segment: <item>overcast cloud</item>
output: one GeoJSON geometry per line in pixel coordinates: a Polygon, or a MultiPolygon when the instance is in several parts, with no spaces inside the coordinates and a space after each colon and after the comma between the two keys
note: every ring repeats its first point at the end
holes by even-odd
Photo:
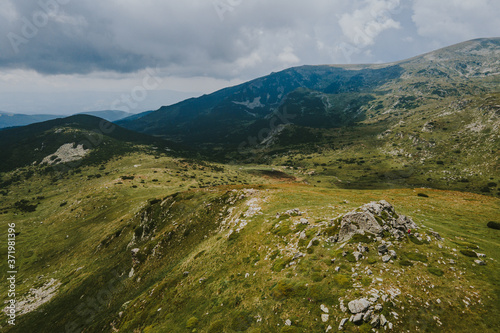
{"type": "MultiPolygon", "coordinates": [[[[108,97],[100,96],[98,101],[90,93],[87,106],[75,105],[75,112],[85,108],[111,106],[118,95],[132,92],[136,86],[144,86],[144,77],[153,71],[158,83],[147,88],[156,91],[150,104],[140,104],[142,108],[156,108],[183,98],[188,94],[206,93],[293,66],[305,64],[333,64],[387,62],[399,60],[473,38],[497,36],[500,30],[500,3],[496,0],[317,0],[180,0],[176,1],[154,0],[3,0],[0,9],[0,92],[0,109],[12,112],[31,112],[29,107],[8,99],[8,92],[24,93],[36,103],[36,94],[78,93],[80,97],[85,92],[109,92],[108,97]],[[168,91],[165,101],[158,100],[158,91],[168,91]]],[[[63,107],[49,97],[50,103],[42,101],[32,112],[60,113],[67,112],[68,104],[63,107]]],[[[143,111],[137,107],[127,111],[143,111]]]]}

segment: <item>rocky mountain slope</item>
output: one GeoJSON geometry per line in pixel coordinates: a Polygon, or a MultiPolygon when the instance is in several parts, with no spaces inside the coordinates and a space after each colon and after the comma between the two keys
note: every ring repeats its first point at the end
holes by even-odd
{"type": "Polygon", "coordinates": [[[291,173],[269,178],[271,171],[256,175],[255,170],[196,163],[175,158],[137,153],[127,157],[113,159],[99,167],[85,166],[55,183],[49,175],[33,177],[30,188],[13,185],[2,198],[1,221],[16,221],[19,262],[19,316],[15,327],[1,325],[6,332],[80,332],[116,331],[129,332],[316,332],[342,330],[346,332],[374,331],[445,331],[466,332],[472,326],[485,332],[493,332],[497,326],[498,288],[499,236],[486,227],[487,221],[496,219],[500,203],[498,199],[465,193],[430,190],[382,190],[360,191],[329,189],[305,185],[291,173]],[[235,184],[231,185],[187,188],[204,178],[235,184]],[[31,196],[34,200],[23,206],[15,203],[31,196]],[[35,205],[34,210],[25,209],[28,204],[35,205]],[[99,171],[102,177],[91,177],[99,171]],[[248,185],[235,185],[241,180],[248,185]]]}
{"type": "Polygon", "coordinates": [[[428,104],[429,100],[440,100],[450,96],[459,97],[472,96],[498,90],[498,75],[500,71],[500,38],[470,41],[407,60],[390,64],[337,66],[305,66],[292,68],[204,96],[187,100],[171,106],[167,106],[133,121],[118,122],[124,127],[149,134],[160,135],[192,144],[231,142],[237,133],[253,134],[252,124],[262,128],[259,121],[272,117],[274,111],[283,114],[285,110],[293,115],[285,122],[303,126],[336,128],[365,119],[368,111],[374,109],[381,113],[395,115],[402,110],[411,109],[428,104]]]}

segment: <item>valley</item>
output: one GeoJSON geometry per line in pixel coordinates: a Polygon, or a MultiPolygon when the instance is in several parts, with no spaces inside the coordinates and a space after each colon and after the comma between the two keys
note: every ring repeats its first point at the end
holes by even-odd
{"type": "MultiPolygon", "coordinates": [[[[500,218],[500,38],[471,41],[392,64],[297,67],[113,123],[91,115],[77,115],[0,131],[0,239],[15,238],[17,319],[15,326],[8,324],[8,309],[0,312],[1,332],[397,332],[495,332],[500,325],[500,231],[491,227],[500,218]],[[14,223],[15,233],[7,231],[14,223]]],[[[8,303],[9,284],[0,284],[0,301],[8,303]]],[[[2,258],[9,256],[8,242],[1,242],[2,258]]],[[[6,259],[0,277],[5,282],[9,276],[6,259]]]]}

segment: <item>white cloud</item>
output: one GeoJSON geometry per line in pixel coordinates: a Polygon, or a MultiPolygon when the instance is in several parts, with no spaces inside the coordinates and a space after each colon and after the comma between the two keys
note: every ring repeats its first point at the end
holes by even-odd
{"type": "Polygon", "coordinates": [[[371,0],[366,2],[365,6],[350,13],[343,14],[340,18],[339,23],[345,36],[349,42],[358,47],[366,47],[374,44],[376,37],[386,30],[391,29],[398,29],[401,27],[400,23],[394,20],[392,16],[399,6],[400,0],[371,0]]]}
{"type": "Polygon", "coordinates": [[[294,53],[294,51],[292,47],[285,47],[285,49],[278,55],[278,59],[285,64],[295,64],[300,62],[300,60],[294,53]]]}
{"type": "Polygon", "coordinates": [[[413,6],[414,13],[412,18],[417,27],[417,31],[420,36],[430,38],[441,43],[439,45],[445,45],[470,39],[480,37],[496,37],[500,32],[500,21],[498,17],[500,10],[500,2],[497,0],[450,0],[446,1],[424,0],[415,0],[413,6]]]}

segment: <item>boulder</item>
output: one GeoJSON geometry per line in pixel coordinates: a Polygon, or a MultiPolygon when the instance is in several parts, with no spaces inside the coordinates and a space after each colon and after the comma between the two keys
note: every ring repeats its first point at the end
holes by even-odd
{"type": "Polygon", "coordinates": [[[361,298],[361,299],[354,300],[348,303],[348,307],[351,313],[355,314],[359,313],[364,312],[370,307],[371,303],[365,298],[361,298]]]}
{"type": "Polygon", "coordinates": [[[380,324],[381,326],[385,326],[387,323],[387,321],[384,315],[382,313],[380,316],[380,324]]]}
{"type": "Polygon", "coordinates": [[[385,255],[382,257],[382,261],[385,263],[389,262],[391,260],[391,256],[389,255],[385,255]]]}
{"type": "Polygon", "coordinates": [[[345,214],[341,221],[339,235],[339,242],[344,242],[350,239],[355,233],[363,234],[367,232],[374,234],[378,234],[382,232],[382,228],[371,213],[363,212],[352,212],[345,214]]]}
{"type": "Polygon", "coordinates": [[[343,329],[345,325],[348,321],[350,319],[345,318],[343,319],[342,319],[339,325],[338,330],[343,330],[343,329]]]}
{"type": "Polygon", "coordinates": [[[392,259],[395,259],[397,256],[396,252],[393,250],[389,250],[388,252],[392,259]]]}
{"type": "Polygon", "coordinates": [[[377,249],[379,254],[384,254],[388,252],[388,246],[385,244],[381,244],[383,245],[379,245],[377,249]]]}
{"type": "Polygon", "coordinates": [[[478,260],[474,260],[474,262],[478,265],[486,265],[486,263],[482,260],[476,259],[478,260]]]}
{"type": "Polygon", "coordinates": [[[329,315],[327,314],[321,314],[321,318],[322,322],[327,322],[329,319],[329,315]]]}
{"type": "Polygon", "coordinates": [[[380,324],[380,317],[379,315],[375,315],[371,321],[370,324],[373,328],[377,328],[380,324]]]}
{"type": "Polygon", "coordinates": [[[369,310],[363,315],[363,319],[365,322],[369,322],[372,317],[373,311],[369,310]]]}
{"type": "Polygon", "coordinates": [[[362,253],[358,252],[353,252],[354,258],[355,256],[356,261],[358,261],[363,257],[362,253]]]}
{"type": "Polygon", "coordinates": [[[353,323],[358,325],[363,323],[363,318],[364,314],[362,313],[357,313],[357,314],[353,316],[352,321],[353,323]]]}

